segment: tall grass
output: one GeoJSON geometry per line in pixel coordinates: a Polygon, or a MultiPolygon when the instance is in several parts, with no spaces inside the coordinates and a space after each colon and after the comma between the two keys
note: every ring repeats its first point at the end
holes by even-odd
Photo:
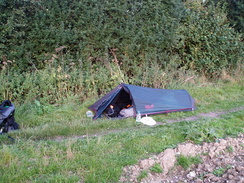
{"type": "MultiPolygon", "coordinates": [[[[55,67],[55,63],[45,70],[39,70],[35,72],[19,73],[14,71],[8,70],[0,72],[0,100],[9,99],[20,105],[24,103],[38,101],[47,105],[50,104],[55,104],[57,105],[63,103],[68,98],[73,97],[82,102],[87,98],[100,96],[111,90],[122,82],[143,86],[158,88],[180,89],[192,86],[197,86],[201,87],[209,84],[209,80],[204,75],[200,75],[191,70],[178,69],[169,66],[165,69],[160,68],[160,65],[155,62],[145,62],[140,67],[136,66],[130,67],[137,69],[137,74],[131,78],[127,76],[120,66],[113,62],[111,63],[107,63],[100,67],[93,65],[89,65],[90,69],[86,71],[83,67],[79,69],[70,67],[66,69],[60,66],[55,67]]],[[[227,70],[222,70],[221,80],[227,83],[231,83],[235,82],[239,83],[243,81],[243,64],[239,63],[238,69],[234,73],[230,74],[227,70]]],[[[216,83],[218,80],[212,82],[216,83]]]]}

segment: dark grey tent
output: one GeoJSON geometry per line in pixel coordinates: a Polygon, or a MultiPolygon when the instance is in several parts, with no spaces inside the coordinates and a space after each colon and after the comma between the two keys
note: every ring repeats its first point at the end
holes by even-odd
{"type": "Polygon", "coordinates": [[[181,111],[190,111],[195,110],[194,100],[186,90],[179,90],[159,89],[153,88],[143,87],[132,85],[122,83],[114,89],[100,99],[88,108],[95,112],[93,119],[96,119],[107,113],[111,105],[113,105],[113,110],[116,111],[116,114],[110,117],[119,117],[119,111],[127,107],[125,106],[132,105],[134,113],[133,115],[134,117],[139,110],[142,116],[155,114],[166,113],[181,111]]]}

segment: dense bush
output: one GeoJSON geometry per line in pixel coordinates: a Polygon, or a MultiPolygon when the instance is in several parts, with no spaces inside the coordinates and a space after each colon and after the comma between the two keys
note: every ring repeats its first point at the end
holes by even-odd
{"type": "Polygon", "coordinates": [[[200,1],[183,1],[176,0],[170,1],[166,0],[154,1],[150,0],[126,1],[111,1],[85,0],[81,1],[75,0],[44,0],[40,1],[26,0],[0,0],[0,34],[1,38],[0,43],[1,68],[0,75],[1,79],[0,92],[0,99],[8,98],[20,101],[32,101],[36,99],[53,103],[65,97],[78,94],[83,99],[88,96],[103,94],[121,82],[153,87],[166,87],[173,82],[178,84],[183,83],[197,74],[202,74],[208,78],[218,78],[223,70],[233,71],[241,63],[243,56],[243,45],[242,34],[237,33],[229,25],[229,21],[226,17],[226,11],[225,6],[208,4],[203,5],[200,1]]]}
{"type": "Polygon", "coordinates": [[[244,1],[242,0],[214,0],[215,3],[220,3],[226,5],[228,11],[227,12],[227,16],[230,22],[230,25],[234,27],[237,31],[244,33],[244,1]]]}
{"type": "Polygon", "coordinates": [[[178,35],[182,36],[179,42],[179,48],[176,49],[180,57],[180,67],[184,67],[186,69],[192,69],[204,74],[205,76],[214,78],[218,77],[223,69],[227,69],[234,70],[243,58],[243,41],[240,34],[239,36],[234,30],[235,29],[230,28],[229,23],[226,16],[225,10],[225,6],[220,6],[220,3],[216,6],[211,5],[204,7],[199,4],[187,3],[188,9],[182,22],[182,25],[179,29],[178,35]]]}
{"type": "Polygon", "coordinates": [[[73,59],[76,63],[79,58],[83,62],[87,62],[87,58],[92,57],[94,62],[99,62],[105,54],[110,54],[110,49],[119,48],[118,52],[122,55],[127,56],[134,61],[138,61],[138,55],[155,52],[163,52],[168,49],[170,45],[175,42],[174,36],[183,8],[182,4],[175,1],[121,1],[102,1],[94,0],[72,1],[56,0],[52,1],[46,0],[41,1],[3,0],[0,5],[2,11],[1,20],[2,23],[1,34],[2,39],[1,44],[2,50],[0,54],[6,56],[8,60],[15,60],[16,67],[25,71],[27,67],[34,66],[39,69],[45,68],[45,60],[49,60],[53,53],[65,54],[66,62],[73,59]],[[59,47],[66,48],[59,51],[59,47]]]}

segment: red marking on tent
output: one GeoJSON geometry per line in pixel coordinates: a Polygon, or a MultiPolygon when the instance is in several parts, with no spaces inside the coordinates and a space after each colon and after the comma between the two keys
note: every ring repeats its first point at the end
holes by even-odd
{"type": "Polygon", "coordinates": [[[150,104],[152,105],[145,105],[145,109],[153,109],[154,108],[154,104],[150,104]]]}

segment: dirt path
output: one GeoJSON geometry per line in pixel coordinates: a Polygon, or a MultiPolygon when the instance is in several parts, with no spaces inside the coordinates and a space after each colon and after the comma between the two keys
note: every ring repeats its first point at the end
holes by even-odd
{"type": "MultiPolygon", "coordinates": [[[[217,118],[221,116],[219,115],[222,115],[230,113],[239,111],[244,110],[244,107],[239,107],[231,110],[225,111],[210,112],[208,113],[202,113],[195,116],[192,116],[175,120],[168,120],[165,122],[158,122],[153,126],[165,125],[171,123],[181,122],[184,121],[193,121],[201,119],[203,117],[217,118]]],[[[61,136],[56,137],[55,139],[56,141],[60,141],[70,139],[84,139],[92,137],[97,137],[111,134],[118,133],[129,130],[134,130],[138,129],[136,126],[135,128],[131,128],[119,130],[118,129],[114,130],[111,130],[104,132],[92,134],[79,136],[74,136],[69,138],[61,136]]]]}
{"type": "Polygon", "coordinates": [[[202,118],[203,117],[217,118],[221,116],[219,115],[222,115],[230,113],[239,111],[244,110],[244,107],[240,107],[227,111],[219,111],[215,112],[203,113],[197,114],[199,115],[189,117],[183,118],[176,120],[167,120],[166,123],[158,122],[157,121],[157,125],[159,125],[171,123],[186,121],[194,121],[202,118]]]}

